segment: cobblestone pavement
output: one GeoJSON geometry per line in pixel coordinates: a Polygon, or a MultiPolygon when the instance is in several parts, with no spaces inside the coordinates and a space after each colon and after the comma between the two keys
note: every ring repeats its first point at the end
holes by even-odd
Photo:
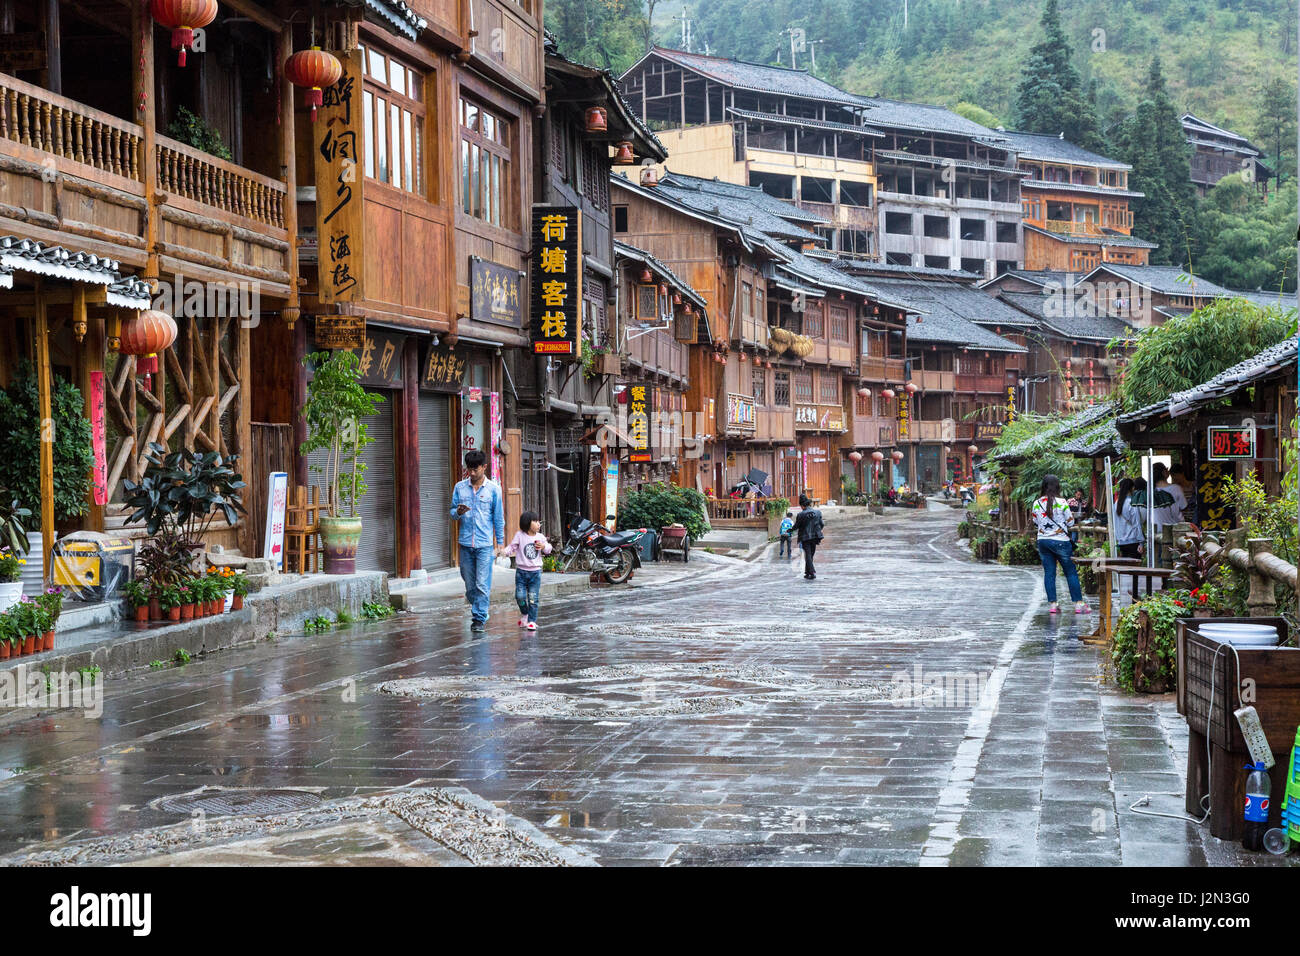
{"type": "Polygon", "coordinates": [[[9,862],[140,861],[162,853],[167,862],[273,862],[288,858],[335,862],[512,862],[478,849],[495,807],[512,822],[510,831],[554,843],[523,863],[594,860],[604,865],[708,864],[1104,865],[1232,863],[1238,857],[1190,823],[1132,813],[1128,806],[1147,795],[1152,810],[1180,813],[1186,733],[1169,700],[1125,696],[1104,683],[1100,651],[1076,639],[1096,618],[1048,618],[1037,571],[974,564],[953,542],[958,513],[943,509],[829,523],[815,581],[806,581],[774,551],[754,564],[701,567],[697,577],[632,592],[608,589],[546,603],[535,635],[520,630],[513,615],[496,612],[485,635],[470,635],[467,615],[413,614],[316,636],[282,638],[179,667],[107,682],[102,720],[60,711],[10,714],[0,724],[0,850],[9,862]],[[189,814],[167,799],[200,788],[299,788],[326,802],[326,811],[215,818],[202,842],[177,836],[189,814]],[[487,802],[447,823],[436,835],[392,810],[393,790],[415,783],[430,807],[442,806],[447,792],[487,802]]]}

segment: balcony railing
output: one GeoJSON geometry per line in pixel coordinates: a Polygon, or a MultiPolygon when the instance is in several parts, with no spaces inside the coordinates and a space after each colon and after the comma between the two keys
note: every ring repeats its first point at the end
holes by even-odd
{"type": "Polygon", "coordinates": [[[753,437],[754,441],[778,441],[787,440],[791,441],[795,438],[794,421],[794,413],[792,408],[760,407],[756,409],[756,427],[753,437]]]}
{"type": "Polygon", "coordinates": [[[957,432],[956,423],[951,419],[939,421],[912,421],[911,426],[911,437],[915,440],[952,442],[957,440],[957,432]]]}
{"type": "Polygon", "coordinates": [[[913,370],[911,379],[918,387],[927,392],[951,392],[955,390],[955,373],[951,371],[932,370],[913,370]]]}
{"type": "Polygon", "coordinates": [[[955,390],[959,392],[967,392],[984,393],[1001,392],[1005,387],[1005,376],[1001,374],[966,374],[958,373],[955,377],[955,390]]]}
{"type": "Polygon", "coordinates": [[[258,174],[176,141],[159,135],[157,146],[158,177],[160,190],[278,229],[284,228],[286,188],[283,183],[258,174]]]}
{"type": "Polygon", "coordinates": [[[860,356],[860,377],[867,380],[877,382],[899,382],[903,380],[905,372],[905,364],[903,359],[885,358],[874,356],[860,356]]]}
{"type": "Polygon", "coordinates": [[[1103,236],[1104,234],[1100,225],[1094,222],[1082,222],[1055,220],[1048,219],[1046,223],[1046,229],[1050,232],[1060,234],[1080,236],[1103,236]]]}
{"type": "Polygon", "coordinates": [[[628,341],[628,359],[648,372],[663,374],[680,381],[686,381],[688,374],[688,364],[687,347],[674,339],[667,331],[659,331],[638,335],[628,341]]]}

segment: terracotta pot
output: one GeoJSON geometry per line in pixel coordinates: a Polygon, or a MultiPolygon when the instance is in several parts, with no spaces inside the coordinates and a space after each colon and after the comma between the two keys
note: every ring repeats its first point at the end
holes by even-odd
{"type": "Polygon", "coordinates": [[[242,610],[244,602],[243,596],[237,594],[233,596],[232,606],[232,610],[242,610]]]}
{"type": "Polygon", "coordinates": [[[55,633],[53,629],[44,633],[43,650],[48,651],[52,651],[54,648],[54,643],[55,633]]]}
{"type": "Polygon", "coordinates": [[[7,660],[10,656],[11,646],[9,640],[0,641],[0,660],[7,660]]]}
{"type": "Polygon", "coordinates": [[[23,656],[24,644],[22,638],[17,638],[12,642],[11,649],[11,657],[15,658],[23,656]]]}
{"type": "Polygon", "coordinates": [[[362,530],[362,518],[345,518],[323,515],[318,519],[321,541],[324,548],[324,569],[326,574],[353,574],[356,569],[356,555],[362,530]]]}
{"type": "Polygon", "coordinates": [[[181,606],[173,606],[168,609],[167,614],[167,619],[171,621],[179,621],[181,618],[181,606]]]}
{"type": "Polygon", "coordinates": [[[149,618],[149,609],[148,605],[141,605],[133,608],[134,620],[138,622],[147,622],[149,618]]]}
{"type": "Polygon", "coordinates": [[[181,620],[186,621],[193,619],[195,612],[195,607],[194,603],[189,603],[180,606],[181,620]]]}
{"type": "Polygon", "coordinates": [[[149,620],[154,621],[163,620],[163,615],[158,597],[154,597],[149,600],[148,608],[149,620]]]}
{"type": "Polygon", "coordinates": [[[30,634],[23,637],[23,652],[24,656],[36,653],[36,636],[30,634]]]}
{"type": "Polygon", "coordinates": [[[214,599],[209,602],[209,614],[214,616],[222,613],[223,609],[223,600],[219,599],[214,599]]]}

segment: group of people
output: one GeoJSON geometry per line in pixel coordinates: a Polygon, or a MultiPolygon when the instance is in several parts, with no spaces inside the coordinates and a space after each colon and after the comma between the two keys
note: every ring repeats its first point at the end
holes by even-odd
{"type": "MultiPolygon", "coordinates": [[[[1122,557],[1142,558],[1149,516],[1158,538],[1163,527],[1183,521],[1182,511],[1187,507],[1186,477],[1181,466],[1177,465],[1170,469],[1162,463],[1155,463],[1150,484],[1142,477],[1124,477],[1116,490],[1114,533],[1119,552],[1122,557]]],[[[1039,496],[1030,511],[1037,533],[1037,545],[1044,572],[1044,587],[1049,603],[1049,613],[1059,613],[1056,580],[1058,564],[1064,572],[1075,612],[1083,615],[1091,610],[1083,598],[1073,554],[1077,543],[1076,509],[1061,496],[1058,476],[1048,474],[1042,479],[1039,496]]]]}

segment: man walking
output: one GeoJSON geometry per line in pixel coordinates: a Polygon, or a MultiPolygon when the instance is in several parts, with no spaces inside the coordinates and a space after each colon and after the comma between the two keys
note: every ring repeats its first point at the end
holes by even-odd
{"type": "Polygon", "coordinates": [[[823,538],[823,519],[820,511],[812,506],[810,499],[805,495],[800,495],[799,500],[801,510],[795,520],[794,529],[798,541],[804,553],[805,570],[804,579],[811,580],[816,578],[813,561],[816,548],[823,538]]]}
{"type": "Polygon", "coordinates": [[[494,559],[505,547],[505,526],[501,491],[498,485],[486,477],[487,462],[483,452],[474,448],[465,454],[464,463],[469,476],[456,485],[453,492],[450,513],[453,520],[459,522],[459,567],[466,589],[466,599],[471,603],[472,631],[484,631],[489,612],[494,559]]]}

